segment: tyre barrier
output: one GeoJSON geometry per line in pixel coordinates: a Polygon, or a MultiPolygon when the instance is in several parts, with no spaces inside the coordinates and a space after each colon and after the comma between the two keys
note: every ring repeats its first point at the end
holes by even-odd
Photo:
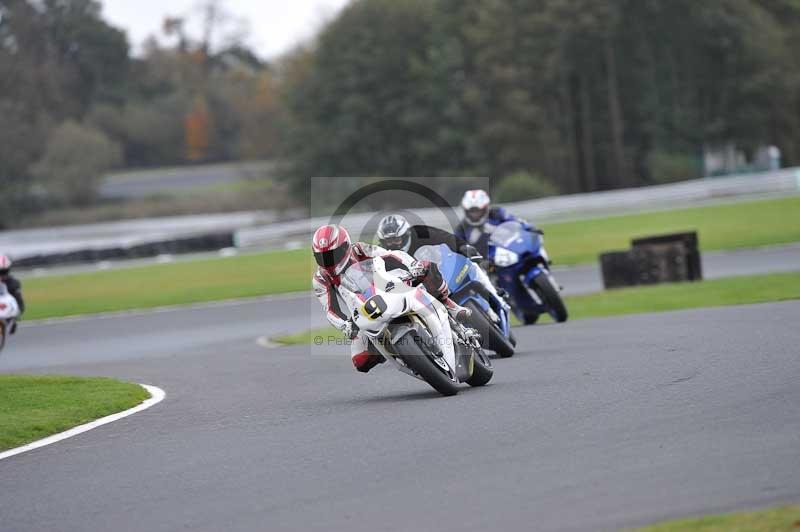
{"type": "Polygon", "coordinates": [[[126,247],[120,247],[85,249],[61,253],[32,255],[15,260],[15,266],[22,268],[34,268],[99,262],[114,260],[122,260],[153,257],[161,255],[171,255],[215,251],[226,248],[234,247],[234,232],[223,232],[144,243],[126,247]]]}
{"type": "Polygon", "coordinates": [[[600,260],[603,282],[606,289],[619,287],[702,280],[702,267],[696,232],[686,232],[634,239],[630,250],[606,252],[600,255],[600,260]]]}

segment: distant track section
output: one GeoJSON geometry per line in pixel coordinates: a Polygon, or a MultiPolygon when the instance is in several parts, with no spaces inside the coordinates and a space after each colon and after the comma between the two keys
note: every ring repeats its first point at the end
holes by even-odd
{"type": "MultiPolygon", "coordinates": [[[[800,168],[791,168],[784,170],[727,177],[711,178],[655,186],[559,196],[508,204],[509,209],[517,215],[540,222],[628,213],[653,208],[663,209],[684,207],[711,202],[800,193],[800,168]]],[[[236,247],[263,247],[284,246],[287,242],[304,240],[319,225],[330,222],[328,216],[240,229],[235,234],[236,247]]],[[[375,229],[372,223],[376,217],[375,212],[348,215],[341,221],[348,227],[364,229],[371,239],[375,229]]],[[[448,220],[437,208],[412,209],[413,213],[431,225],[447,228],[449,224],[448,220]]]]}
{"type": "MultiPolygon", "coordinates": [[[[30,266],[71,264],[144,257],[165,254],[211,251],[230,246],[241,248],[282,248],[301,245],[318,225],[329,222],[329,218],[321,217],[280,222],[278,217],[299,216],[300,212],[296,210],[282,215],[274,212],[261,211],[155,218],[86,225],[7,231],[0,234],[0,249],[18,259],[39,257],[28,261],[30,266]]],[[[552,197],[510,204],[509,208],[516,214],[541,223],[561,220],[627,213],[644,210],[678,208],[713,202],[735,201],[775,195],[800,193],[800,167],[780,171],[719,178],[711,178],[664,185],[552,197]]],[[[362,232],[352,236],[364,240],[372,240],[377,213],[371,212],[348,215],[341,222],[362,232]]],[[[412,211],[430,225],[449,228],[451,223],[439,209],[427,208],[412,211]]]]}

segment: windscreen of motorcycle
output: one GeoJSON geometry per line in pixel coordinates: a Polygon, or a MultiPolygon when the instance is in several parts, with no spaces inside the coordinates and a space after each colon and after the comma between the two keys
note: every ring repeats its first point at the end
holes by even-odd
{"type": "Polygon", "coordinates": [[[523,230],[522,226],[519,222],[509,221],[498,226],[492,234],[490,240],[490,244],[496,246],[506,248],[510,246],[520,235],[523,230]]]}
{"type": "Polygon", "coordinates": [[[370,259],[364,261],[358,262],[350,266],[341,276],[341,285],[352,292],[363,294],[373,293],[374,261],[370,259]]]}
{"type": "Polygon", "coordinates": [[[418,260],[425,260],[439,264],[442,262],[442,253],[441,246],[437,245],[426,245],[421,247],[414,253],[414,257],[418,260]]]}

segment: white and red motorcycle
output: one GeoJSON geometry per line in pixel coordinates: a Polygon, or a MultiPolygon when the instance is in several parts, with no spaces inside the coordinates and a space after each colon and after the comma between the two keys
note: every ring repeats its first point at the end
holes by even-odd
{"type": "Polygon", "coordinates": [[[378,257],[353,264],[342,274],[339,292],[348,306],[356,324],[367,337],[372,347],[395,365],[398,370],[426,382],[443,395],[448,396],[458,393],[460,382],[473,386],[484,386],[493,376],[491,361],[481,348],[478,336],[451,318],[445,306],[425,290],[423,286],[411,286],[408,272],[398,269],[387,272],[383,258],[378,257]]]}
{"type": "Polygon", "coordinates": [[[15,321],[19,316],[19,307],[17,301],[9,292],[5,284],[0,281],[0,353],[3,349],[10,331],[15,321]]]}

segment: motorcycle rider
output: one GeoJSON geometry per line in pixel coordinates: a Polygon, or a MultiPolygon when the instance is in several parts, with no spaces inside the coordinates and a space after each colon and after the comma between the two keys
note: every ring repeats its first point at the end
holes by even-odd
{"type": "Polygon", "coordinates": [[[347,230],[339,225],[324,225],[317,229],[312,240],[312,251],[318,267],[312,279],[314,292],[324,309],[329,322],[351,340],[351,356],[353,364],[358,371],[366,373],[376,365],[385,362],[385,358],[376,351],[362,334],[346,308],[339,299],[338,290],[341,275],[350,265],[376,257],[380,257],[386,262],[387,270],[398,268],[406,269],[415,280],[422,282],[428,292],[444,304],[452,316],[463,323],[470,315],[472,311],[458,305],[449,298],[449,289],[436,264],[425,261],[418,261],[403,251],[389,251],[378,246],[359,242],[353,244],[347,230]]]}
{"type": "Polygon", "coordinates": [[[411,226],[406,218],[401,215],[387,215],[379,221],[376,237],[380,246],[390,250],[401,250],[413,256],[420,247],[428,245],[436,245],[445,244],[453,251],[469,257],[477,255],[477,250],[465,240],[453,234],[438,228],[425,225],[417,225],[411,226]]]}
{"type": "Polygon", "coordinates": [[[10,295],[17,301],[20,313],[18,317],[13,321],[9,330],[9,334],[15,334],[17,327],[17,322],[25,311],[25,305],[21,289],[22,287],[21,283],[18,279],[11,275],[11,271],[13,263],[7,255],[0,254],[0,282],[4,283],[10,295]]]}
{"type": "MultiPolygon", "coordinates": [[[[405,217],[401,215],[389,215],[380,220],[376,236],[379,243],[383,248],[390,250],[402,250],[413,256],[420,247],[428,245],[435,245],[446,244],[454,253],[459,253],[471,259],[482,255],[464,239],[441,229],[425,225],[410,225],[405,217]]],[[[498,297],[506,305],[505,292],[501,294],[494,286],[486,272],[480,267],[476,268],[479,282],[492,294],[498,297]]]]}
{"type": "Polygon", "coordinates": [[[490,198],[487,192],[483,190],[467,190],[462,199],[461,206],[464,212],[464,217],[454,233],[476,248],[481,255],[488,256],[488,242],[495,228],[505,222],[514,221],[521,223],[526,230],[542,233],[526,221],[507,213],[502,207],[496,206],[492,207],[490,198]]]}

